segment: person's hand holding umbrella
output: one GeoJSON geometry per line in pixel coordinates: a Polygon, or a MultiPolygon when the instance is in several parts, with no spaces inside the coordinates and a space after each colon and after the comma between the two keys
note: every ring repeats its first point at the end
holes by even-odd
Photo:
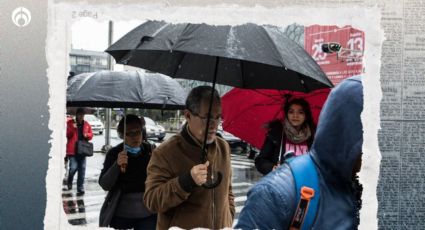
{"type": "Polygon", "coordinates": [[[120,168],[121,172],[124,173],[125,173],[126,167],[128,163],[128,157],[127,152],[128,151],[124,150],[122,151],[118,154],[117,163],[120,168]]]}
{"type": "Polygon", "coordinates": [[[200,164],[193,166],[191,170],[190,169],[190,173],[195,183],[199,186],[200,186],[208,181],[207,180],[209,161],[208,160],[205,164],[200,164]]]}

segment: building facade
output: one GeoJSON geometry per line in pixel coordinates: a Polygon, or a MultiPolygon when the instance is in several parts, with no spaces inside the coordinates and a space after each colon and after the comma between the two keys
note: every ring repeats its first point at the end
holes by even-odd
{"type": "Polygon", "coordinates": [[[108,63],[107,65],[108,54],[104,52],[97,51],[93,51],[78,49],[71,49],[70,55],[70,59],[71,71],[75,75],[82,73],[90,72],[94,72],[102,70],[108,70],[108,63]]]}

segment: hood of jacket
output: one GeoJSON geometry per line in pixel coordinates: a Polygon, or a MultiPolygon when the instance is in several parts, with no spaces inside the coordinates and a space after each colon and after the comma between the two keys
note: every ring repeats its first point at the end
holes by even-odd
{"type": "Polygon", "coordinates": [[[352,173],[353,167],[362,150],[363,136],[363,132],[361,120],[361,113],[363,109],[363,89],[360,76],[356,76],[347,79],[332,90],[321,112],[315,136],[314,142],[311,149],[311,155],[318,166],[320,172],[325,180],[339,185],[344,186],[352,182],[352,173]]]}

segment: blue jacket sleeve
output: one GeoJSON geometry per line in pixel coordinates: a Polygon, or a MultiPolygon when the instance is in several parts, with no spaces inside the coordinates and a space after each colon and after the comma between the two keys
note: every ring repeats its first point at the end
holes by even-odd
{"type": "Polygon", "coordinates": [[[281,167],[261,179],[248,193],[247,200],[244,207],[241,212],[237,223],[234,229],[288,229],[295,209],[296,198],[294,181],[292,175],[288,166],[282,165],[281,167]]]}

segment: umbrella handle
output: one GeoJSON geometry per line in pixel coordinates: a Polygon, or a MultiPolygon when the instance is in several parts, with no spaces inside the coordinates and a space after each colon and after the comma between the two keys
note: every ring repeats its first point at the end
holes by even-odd
{"type": "Polygon", "coordinates": [[[120,168],[121,173],[125,173],[126,171],[127,164],[122,164],[120,168]]]}
{"type": "Polygon", "coordinates": [[[282,133],[279,152],[278,158],[277,165],[280,165],[282,156],[282,149],[284,144],[283,142],[284,134],[284,130],[286,129],[282,128],[282,133]]]}
{"type": "Polygon", "coordinates": [[[285,99],[285,104],[287,104],[292,96],[292,94],[288,93],[284,94],[283,96],[285,99]]]}
{"type": "MultiPolygon", "coordinates": [[[[215,181],[214,182],[214,178],[211,183],[205,182],[207,183],[202,184],[202,187],[209,189],[212,189],[216,187],[221,183],[222,179],[223,176],[221,172],[217,172],[217,177],[215,181]]],[[[207,157],[207,155],[205,151],[202,151],[201,156],[201,162],[204,163],[208,160],[207,157]]],[[[213,173],[213,171],[211,168],[211,173],[213,173]]]]}
{"type": "Polygon", "coordinates": [[[212,183],[206,183],[202,184],[202,187],[209,189],[212,189],[216,187],[221,183],[222,179],[222,174],[221,172],[217,172],[217,178],[216,180],[211,182],[212,183]]]}

